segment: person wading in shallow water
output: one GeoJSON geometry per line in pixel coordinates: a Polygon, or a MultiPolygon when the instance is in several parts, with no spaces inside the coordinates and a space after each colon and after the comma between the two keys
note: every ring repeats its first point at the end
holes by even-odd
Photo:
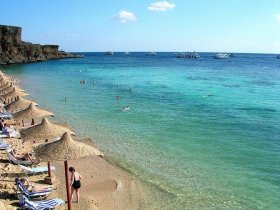
{"type": "Polygon", "coordinates": [[[69,202],[72,202],[73,198],[74,191],[75,191],[77,199],[77,204],[79,201],[79,196],[80,198],[79,192],[79,188],[80,190],[81,184],[80,179],[82,179],[82,176],[77,172],[76,172],[74,167],[69,167],[69,170],[71,174],[70,182],[71,190],[71,201],[69,202]]]}

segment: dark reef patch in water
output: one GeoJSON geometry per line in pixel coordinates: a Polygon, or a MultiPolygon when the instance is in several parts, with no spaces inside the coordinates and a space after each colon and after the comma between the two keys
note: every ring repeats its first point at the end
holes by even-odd
{"type": "Polygon", "coordinates": [[[190,76],[186,78],[189,80],[209,80],[211,79],[203,77],[197,76],[190,76]]]}
{"type": "Polygon", "coordinates": [[[221,86],[226,87],[232,88],[236,88],[240,87],[240,85],[234,84],[224,84],[221,86]]]}
{"type": "Polygon", "coordinates": [[[238,110],[247,111],[253,111],[268,112],[277,112],[277,110],[276,109],[268,108],[254,107],[245,107],[243,108],[237,108],[238,110]]]}
{"type": "Polygon", "coordinates": [[[259,86],[274,86],[275,84],[275,83],[268,81],[260,80],[256,80],[258,81],[254,81],[251,83],[259,86]]]}

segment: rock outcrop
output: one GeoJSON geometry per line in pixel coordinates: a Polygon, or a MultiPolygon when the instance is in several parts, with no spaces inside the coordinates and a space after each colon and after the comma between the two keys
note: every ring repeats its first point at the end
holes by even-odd
{"type": "Polygon", "coordinates": [[[44,61],[52,59],[71,58],[78,58],[82,56],[78,55],[75,55],[64,51],[60,51],[58,45],[46,45],[34,44],[27,42],[22,41],[21,38],[22,28],[20,27],[0,25],[0,64],[28,63],[31,62],[44,61]]]}

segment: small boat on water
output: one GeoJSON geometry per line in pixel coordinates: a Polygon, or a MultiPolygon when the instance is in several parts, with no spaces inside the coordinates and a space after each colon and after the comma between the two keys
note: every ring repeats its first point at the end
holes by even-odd
{"type": "Polygon", "coordinates": [[[108,51],[103,54],[107,56],[112,56],[114,53],[112,51],[108,51]]]}
{"type": "Polygon", "coordinates": [[[229,57],[236,57],[237,56],[236,53],[229,53],[229,55],[228,53],[229,57]]]}
{"type": "Polygon", "coordinates": [[[176,56],[178,58],[183,58],[192,59],[196,59],[200,58],[200,55],[197,53],[194,52],[190,53],[181,53],[176,56]]]}
{"type": "Polygon", "coordinates": [[[128,55],[130,54],[130,52],[126,52],[123,54],[128,55]]]}
{"type": "Polygon", "coordinates": [[[218,53],[213,57],[216,59],[228,59],[230,57],[229,54],[225,53],[218,53]]]}
{"type": "Polygon", "coordinates": [[[157,56],[157,53],[155,52],[147,52],[146,55],[149,56],[157,56]]]}

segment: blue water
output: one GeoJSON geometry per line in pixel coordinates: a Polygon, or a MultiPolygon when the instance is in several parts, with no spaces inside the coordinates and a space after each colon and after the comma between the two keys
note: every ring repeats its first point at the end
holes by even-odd
{"type": "Polygon", "coordinates": [[[275,55],[251,54],[240,54],[236,57],[225,60],[214,60],[211,53],[203,53],[201,59],[195,60],[178,59],[173,53],[161,53],[157,56],[146,56],[142,53],[132,53],[128,55],[117,53],[112,56],[105,56],[101,53],[83,53],[86,57],[82,59],[71,59],[30,64],[3,66],[7,73],[14,75],[22,81],[21,86],[43,107],[55,112],[57,122],[67,122],[80,136],[92,138],[110,160],[114,161],[141,179],[154,195],[149,205],[151,209],[280,209],[280,60],[275,59],[275,55]],[[122,106],[130,105],[130,110],[122,112],[122,106]],[[82,79],[87,80],[85,85],[79,84],[82,79]],[[63,101],[67,96],[67,103],[63,101]],[[115,96],[121,97],[118,101],[115,96]]]}

